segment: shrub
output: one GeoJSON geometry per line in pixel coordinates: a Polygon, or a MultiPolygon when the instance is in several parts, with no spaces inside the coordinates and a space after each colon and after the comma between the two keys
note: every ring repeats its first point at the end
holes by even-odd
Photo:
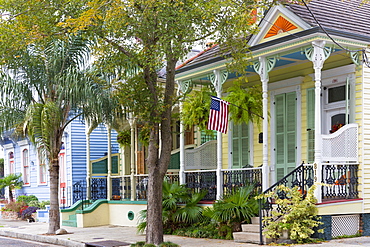
{"type": "Polygon", "coordinates": [[[142,247],[146,244],[145,243],[144,241],[140,241],[134,244],[131,244],[130,247],[142,247]]]}
{"type": "Polygon", "coordinates": [[[164,242],[160,244],[159,247],[179,247],[179,245],[171,242],[164,242]]]}
{"type": "Polygon", "coordinates": [[[9,203],[5,205],[2,209],[2,211],[11,211],[19,213],[23,207],[27,206],[25,202],[9,202],[9,203]]]}
{"type": "MultiPolygon", "coordinates": [[[[276,188],[278,190],[256,197],[260,199],[269,198],[274,198],[276,204],[284,211],[272,211],[273,216],[264,218],[264,221],[269,223],[266,228],[267,230],[263,233],[268,238],[272,238],[276,239],[280,237],[284,231],[288,231],[288,235],[290,239],[299,243],[311,242],[311,236],[314,232],[313,228],[318,226],[323,223],[319,221],[321,217],[317,217],[317,208],[315,205],[317,201],[314,195],[315,186],[312,186],[307,192],[304,198],[301,192],[297,187],[293,188],[289,188],[281,185],[276,188]],[[284,198],[279,197],[284,194],[284,198]]],[[[323,228],[317,231],[319,232],[323,232],[323,228]]]]}
{"type": "Polygon", "coordinates": [[[34,214],[38,208],[36,207],[28,207],[23,210],[21,210],[20,215],[22,219],[26,219],[32,216],[33,212],[34,214]]]}
{"type": "Polygon", "coordinates": [[[21,195],[19,196],[18,196],[16,201],[19,202],[25,202],[28,206],[30,202],[33,201],[37,201],[38,203],[38,198],[34,195],[21,195]]]}
{"type": "Polygon", "coordinates": [[[219,223],[219,235],[224,237],[227,239],[232,239],[232,232],[237,231],[241,231],[241,224],[245,222],[250,222],[251,217],[258,215],[258,202],[254,197],[254,193],[255,185],[248,185],[248,186],[235,190],[234,192],[215,202],[212,208],[205,209],[203,214],[208,217],[219,223]]]}
{"type": "Polygon", "coordinates": [[[41,201],[30,201],[28,204],[28,206],[33,207],[38,207],[40,209],[45,209],[46,207],[44,206],[49,205],[50,205],[50,201],[45,201],[39,202],[41,201]]]}

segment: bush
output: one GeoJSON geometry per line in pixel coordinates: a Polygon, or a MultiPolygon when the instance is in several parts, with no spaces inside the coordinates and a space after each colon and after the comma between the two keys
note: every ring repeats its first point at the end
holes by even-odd
{"type": "Polygon", "coordinates": [[[29,207],[25,208],[26,209],[20,211],[20,216],[22,219],[26,219],[32,216],[33,212],[34,214],[38,208],[36,207],[29,207]]]}
{"type": "Polygon", "coordinates": [[[159,247],[179,247],[179,245],[171,242],[164,242],[160,244],[159,247]]]}
{"type": "Polygon", "coordinates": [[[38,207],[40,209],[45,209],[46,207],[46,205],[50,205],[50,201],[41,201],[43,202],[35,201],[30,201],[28,204],[28,206],[33,207],[38,207]]]}
{"type": "Polygon", "coordinates": [[[27,206],[25,202],[21,201],[23,202],[10,202],[3,207],[2,210],[3,211],[11,211],[19,213],[23,207],[27,206]]]}
{"type": "MultiPolygon", "coordinates": [[[[278,206],[285,210],[279,211],[272,211],[273,216],[269,217],[265,217],[264,222],[269,222],[263,234],[268,238],[279,239],[282,235],[283,231],[288,231],[289,239],[290,239],[299,243],[306,243],[312,241],[311,236],[314,232],[313,228],[317,227],[323,223],[319,221],[321,219],[317,215],[318,210],[315,204],[317,201],[314,195],[315,186],[312,186],[307,192],[304,198],[298,187],[292,188],[285,187],[284,185],[279,185],[276,190],[264,195],[260,195],[256,198],[262,199],[269,198],[273,198],[278,206]],[[278,196],[283,194],[286,196],[282,197],[278,196]],[[273,220],[278,219],[280,220],[273,220]]],[[[317,231],[323,233],[323,228],[317,231]]]]}
{"type": "Polygon", "coordinates": [[[254,193],[255,185],[248,185],[248,186],[235,190],[234,192],[215,202],[212,208],[206,208],[203,212],[204,216],[206,216],[212,219],[216,222],[218,222],[218,235],[222,236],[227,239],[232,239],[232,232],[241,231],[241,224],[246,222],[249,223],[251,218],[258,215],[258,205],[257,201],[254,197],[254,193]]]}
{"type": "Polygon", "coordinates": [[[37,201],[38,203],[38,198],[34,195],[21,195],[19,196],[18,196],[16,201],[19,202],[25,202],[28,206],[30,202],[33,201],[37,201]]]}
{"type": "Polygon", "coordinates": [[[130,247],[142,247],[146,244],[145,243],[144,241],[140,241],[134,244],[131,244],[130,247]]]}

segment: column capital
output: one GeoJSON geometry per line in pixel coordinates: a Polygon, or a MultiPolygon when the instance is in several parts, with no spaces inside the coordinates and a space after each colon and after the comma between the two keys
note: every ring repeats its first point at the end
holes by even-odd
{"type": "Polygon", "coordinates": [[[321,70],[325,61],[330,55],[332,51],[332,47],[325,47],[326,42],[322,40],[312,41],[312,46],[305,49],[304,52],[308,60],[312,61],[314,69],[319,69],[321,70]]]}
{"type": "Polygon", "coordinates": [[[216,92],[218,93],[222,91],[222,86],[226,81],[228,77],[228,71],[224,70],[225,71],[215,70],[214,69],[213,73],[209,74],[209,76],[208,76],[211,82],[211,84],[216,92]]]}

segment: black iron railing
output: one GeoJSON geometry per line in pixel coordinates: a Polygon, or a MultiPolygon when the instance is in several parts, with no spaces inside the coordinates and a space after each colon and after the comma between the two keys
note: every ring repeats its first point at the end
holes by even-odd
{"type": "Polygon", "coordinates": [[[237,169],[239,170],[232,169],[226,170],[222,170],[223,186],[223,190],[224,194],[229,194],[236,190],[236,189],[244,187],[250,185],[254,185],[255,187],[255,191],[254,191],[256,195],[260,194],[262,191],[262,169],[260,168],[245,168],[243,169],[237,169]]]}
{"type": "Polygon", "coordinates": [[[107,179],[106,177],[102,177],[100,178],[91,178],[90,183],[90,199],[94,201],[100,199],[107,199],[107,179]]]}
{"type": "Polygon", "coordinates": [[[322,166],[322,183],[326,185],[321,187],[322,199],[323,201],[343,199],[354,199],[358,198],[358,164],[353,164],[349,163],[345,164],[325,164],[325,162],[322,166]]]}
{"type": "Polygon", "coordinates": [[[122,182],[122,178],[113,178],[111,179],[112,185],[112,199],[121,199],[122,182]]]}
{"type": "Polygon", "coordinates": [[[81,200],[81,208],[82,210],[89,204],[86,197],[87,197],[87,191],[86,180],[81,180],[73,184],[72,189],[72,202],[73,204],[81,200]]]}
{"type": "Polygon", "coordinates": [[[207,190],[208,192],[203,199],[204,200],[212,200],[210,201],[216,200],[216,192],[217,194],[216,187],[217,181],[216,174],[216,170],[212,170],[210,171],[186,172],[185,173],[185,183],[186,187],[190,189],[193,193],[198,193],[204,190],[207,190]]]}
{"type": "MultiPolygon", "coordinates": [[[[281,199],[287,198],[286,197],[285,193],[281,191],[276,191],[276,189],[279,185],[283,185],[291,188],[298,187],[301,192],[303,196],[305,195],[307,190],[314,184],[314,171],[312,165],[305,165],[303,162],[302,164],[289,173],[269,188],[262,193],[264,194],[268,193],[274,190],[277,195],[281,199]]],[[[267,198],[259,200],[260,206],[260,211],[259,215],[260,219],[260,244],[263,244],[263,230],[270,222],[262,220],[266,217],[272,218],[273,214],[272,213],[273,210],[283,213],[285,209],[277,205],[273,207],[274,203],[274,199],[272,198],[267,198]]]]}
{"type": "Polygon", "coordinates": [[[123,189],[122,198],[125,199],[131,199],[131,178],[130,176],[127,176],[123,177],[123,186],[122,184],[123,189]]]}

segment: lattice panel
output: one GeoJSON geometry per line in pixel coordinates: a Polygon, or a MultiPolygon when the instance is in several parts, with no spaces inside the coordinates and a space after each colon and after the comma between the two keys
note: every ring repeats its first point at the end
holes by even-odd
{"type": "Polygon", "coordinates": [[[322,160],[325,161],[335,162],[336,161],[350,161],[357,162],[358,158],[358,129],[357,124],[347,124],[334,133],[329,135],[322,135],[322,160]]]}
{"type": "Polygon", "coordinates": [[[217,166],[217,143],[216,139],[211,141],[207,142],[200,146],[194,149],[191,149],[185,150],[185,170],[196,169],[215,169],[217,166]]]}
{"type": "Polygon", "coordinates": [[[360,215],[343,215],[339,216],[333,216],[332,219],[332,237],[336,237],[346,235],[354,235],[358,233],[360,225],[360,215]]]}

